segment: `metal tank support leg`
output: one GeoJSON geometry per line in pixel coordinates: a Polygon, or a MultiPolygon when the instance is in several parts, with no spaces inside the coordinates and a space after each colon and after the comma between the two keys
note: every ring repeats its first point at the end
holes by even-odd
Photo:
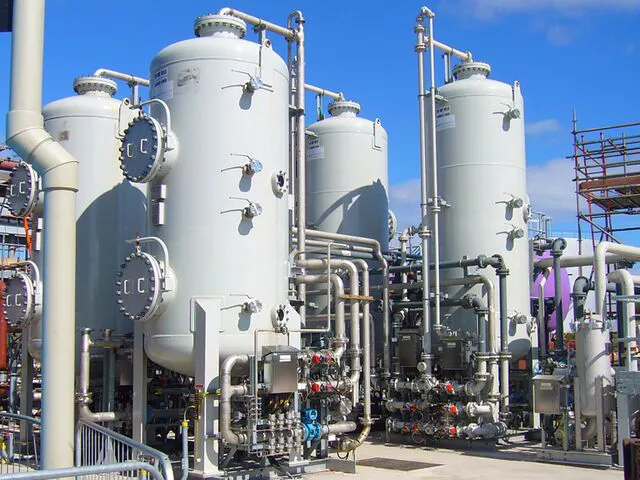
{"type": "Polygon", "coordinates": [[[133,403],[132,426],[132,438],[141,443],[146,443],[147,390],[147,357],[144,348],[144,325],[139,322],[135,322],[134,332],[133,371],[133,403]]]}
{"type": "Polygon", "coordinates": [[[219,343],[221,326],[221,308],[224,300],[218,296],[209,298],[193,298],[191,304],[191,315],[192,323],[195,327],[195,356],[196,360],[195,381],[196,389],[200,388],[203,395],[197,395],[199,417],[197,426],[198,434],[195,440],[195,448],[196,456],[194,464],[194,470],[190,473],[189,478],[207,478],[216,477],[222,474],[218,467],[219,455],[219,398],[215,395],[207,394],[207,392],[214,392],[220,388],[219,377],[220,360],[219,355],[219,343]]]}

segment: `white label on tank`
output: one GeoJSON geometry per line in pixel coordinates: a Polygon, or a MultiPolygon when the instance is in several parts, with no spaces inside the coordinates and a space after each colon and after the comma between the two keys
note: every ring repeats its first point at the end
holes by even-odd
{"type": "Polygon", "coordinates": [[[164,81],[154,86],[154,97],[163,100],[169,100],[173,98],[173,81],[170,81],[165,78],[164,81]]]}
{"type": "Polygon", "coordinates": [[[455,115],[451,113],[450,108],[448,105],[441,107],[436,109],[436,131],[439,131],[451,128],[455,128],[456,124],[455,119],[455,115]]]}
{"type": "Polygon", "coordinates": [[[324,158],[324,147],[320,146],[320,143],[318,139],[315,139],[308,142],[307,147],[306,158],[310,161],[322,159],[324,158]]]}
{"type": "Polygon", "coordinates": [[[279,360],[280,358],[280,362],[291,362],[291,355],[280,355],[279,360]]]}

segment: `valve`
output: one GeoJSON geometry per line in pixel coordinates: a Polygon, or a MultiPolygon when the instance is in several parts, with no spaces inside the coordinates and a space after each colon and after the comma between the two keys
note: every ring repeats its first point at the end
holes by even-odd
{"type": "Polygon", "coordinates": [[[259,160],[255,159],[251,159],[250,161],[246,163],[243,167],[243,171],[245,175],[253,175],[262,171],[263,170],[263,166],[261,162],[259,160]]]}
{"type": "Polygon", "coordinates": [[[243,216],[248,219],[252,219],[257,216],[261,215],[263,210],[261,205],[259,203],[255,202],[250,202],[248,206],[243,209],[243,216]]]}

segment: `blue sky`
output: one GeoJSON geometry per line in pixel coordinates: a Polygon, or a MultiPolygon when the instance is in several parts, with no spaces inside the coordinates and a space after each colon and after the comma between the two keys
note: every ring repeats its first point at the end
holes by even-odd
{"type": "MultiPolygon", "coordinates": [[[[72,78],[105,67],[147,76],[151,57],[164,46],[192,36],[193,18],[228,5],[282,24],[290,11],[301,8],[307,19],[307,73],[309,82],[341,91],[362,105],[362,116],[381,118],[390,138],[389,165],[392,204],[405,224],[418,209],[419,192],[415,178],[419,177],[415,39],[413,28],[416,14],[423,1],[264,1],[237,0],[231,4],[199,1],[139,0],[113,0],[106,2],[79,0],[48,0],[47,5],[45,49],[44,103],[72,94],[72,78]]],[[[475,59],[492,64],[492,78],[508,82],[521,81],[525,103],[530,192],[536,207],[553,215],[557,229],[576,229],[571,162],[563,159],[571,150],[571,111],[577,109],[580,127],[639,121],[640,35],[640,0],[444,0],[427,4],[436,12],[435,38],[473,53],[475,59]]],[[[0,93],[0,110],[7,111],[10,68],[10,34],[0,34],[0,93]]],[[[309,119],[314,119],[314,98],[309,96],[309,119]]],[[[283,42],[275,41],[276,49],[286,56],[283,42]]],[[[0,120],[0,138],[4,138],[4,115],[0,120]]],[[[122,85],[120,94],[126,95],[126,87],[122,85]]]]}

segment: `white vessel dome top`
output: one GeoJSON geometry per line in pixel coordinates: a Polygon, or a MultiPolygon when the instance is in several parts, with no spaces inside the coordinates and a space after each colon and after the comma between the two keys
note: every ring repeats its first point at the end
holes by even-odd
{"type": "Polygon", "coordinates": [[[204,37],[211,36],[233,38],[244,38],[247,28],[246,23],[241,19],[228,15],[207,14],[196,18],[194,22],[194,32],[197,37],[204,37]]]}
{"type": "Polygon", "coordinates": [[[109,79],[97,76],[81,76],[74,79],[73,86],[73,90],[79,95],[83,95],[89,93],[105,94],[112,97],[117,91],[117,86],[115,82],[109,79]]]}

